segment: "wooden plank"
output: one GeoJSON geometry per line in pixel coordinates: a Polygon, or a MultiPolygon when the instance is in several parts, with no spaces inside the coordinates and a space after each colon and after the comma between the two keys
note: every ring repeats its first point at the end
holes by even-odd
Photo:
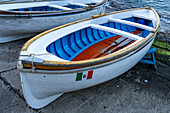
{"type": "Polygon", "coordinates": [[[124,37],[131,38],[133,40],[141,40],[144,38],[139,36],[138,36],[131,33],[130,33],[123,31],[112,28],[108,27],[95,24],[91,24],[91,27],[97,29],[103,30],[106,31],[120,35],[124,37]]]}
{"type": "Polygon", "coordinates": [[[118,19],[109,18],[109,21],[120,23],[126,24],[129,25],[143,29],[150,31],[152,31],[153,28],[148,26],[137,23],[124,20],[118,19]]]}
{"type": "Polygon", "coordinates": [[[152,20],[154,19],[146,15],[142,14],[133,14],[132,17],[142,18],[145,19],[153,21],[152,20]]]}
{"type": "Polygon", "coordinates": [[[56,8],[64,10],[71,10],[73,9],[69,8],[57,5],[47,5],[50,7],[56,8]]]}
{"type": "Polygon", "coordinates": [[[71,5],[75,5],[80,6],[87,7],[88,5],[80,3],[72,2],[68,3],[71,5]]]}

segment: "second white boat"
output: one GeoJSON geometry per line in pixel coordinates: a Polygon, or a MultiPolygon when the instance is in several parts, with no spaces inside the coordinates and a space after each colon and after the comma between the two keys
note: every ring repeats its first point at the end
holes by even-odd
{"type": "Polygon", "coordinates": [[[36,2],[32,1],[28,2],[18,2],[0,3],[0,43],[3,43],[15,40],[29,37],[34,35],[45,30],[61,25],[78,20],[91,17],[91,16],[103,13],[106,0],[61,0],[59,1],[42,1],[36,2]]]}

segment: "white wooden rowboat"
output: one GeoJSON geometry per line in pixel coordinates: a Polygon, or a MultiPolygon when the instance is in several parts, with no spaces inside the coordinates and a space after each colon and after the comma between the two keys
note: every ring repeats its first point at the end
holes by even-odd
{"type": "Polygon", "coordinates": [[[81,89],[93,86],[104,82],[114,78],[122,74],[130,69],[139,62],[142,58],[147,52],[151,46],[154,40],[156,34],[158,30],[160,22],[158,14],[152,8],[148,7],[146,8],[142,8],[132,9],[115,12],[108,14],[97,15],[87,19],[81,20],[75,22],[60,26],[44,32],[36,36],[27,42],[23,47],[21,51],[19,60],[18,64],[18,68],[20,72],[22,86],[25,98],[30,107],[39,108],[43,107],[60,96],[64,93],[81,89]]]}
{"type": "Polygon", "coordinates": [[[61,0],[57,1],[42,1],[36,2],[32,1],[18,2],[0,3],[0,43],[3,43],[19,39],[26,38],[32,36],[36,34],[52,28],[61,25],[71,22],[86,18],[88,18],[94,15],[99,15],[97,14],[103,13],[106,0],[61,0]]]}

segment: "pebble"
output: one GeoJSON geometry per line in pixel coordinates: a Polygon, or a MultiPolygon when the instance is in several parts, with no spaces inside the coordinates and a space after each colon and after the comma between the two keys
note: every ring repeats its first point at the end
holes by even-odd
{"type": "Polygon", "coordinates": [[[149,80],[144,80],[145,83],[149,82],[147,81],[149,80]]]}

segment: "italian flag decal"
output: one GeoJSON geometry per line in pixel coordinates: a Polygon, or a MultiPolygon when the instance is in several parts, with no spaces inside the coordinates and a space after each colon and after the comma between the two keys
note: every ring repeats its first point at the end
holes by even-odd
{"type": "Polygon", "coordinates": [[[84,72],[77,73],[76,81],[80,81],[84,79],[89,80],[87,79],[92,79],[93,74],[93,70],[90,71],[86,72],[88,73],[84,72]]]}

